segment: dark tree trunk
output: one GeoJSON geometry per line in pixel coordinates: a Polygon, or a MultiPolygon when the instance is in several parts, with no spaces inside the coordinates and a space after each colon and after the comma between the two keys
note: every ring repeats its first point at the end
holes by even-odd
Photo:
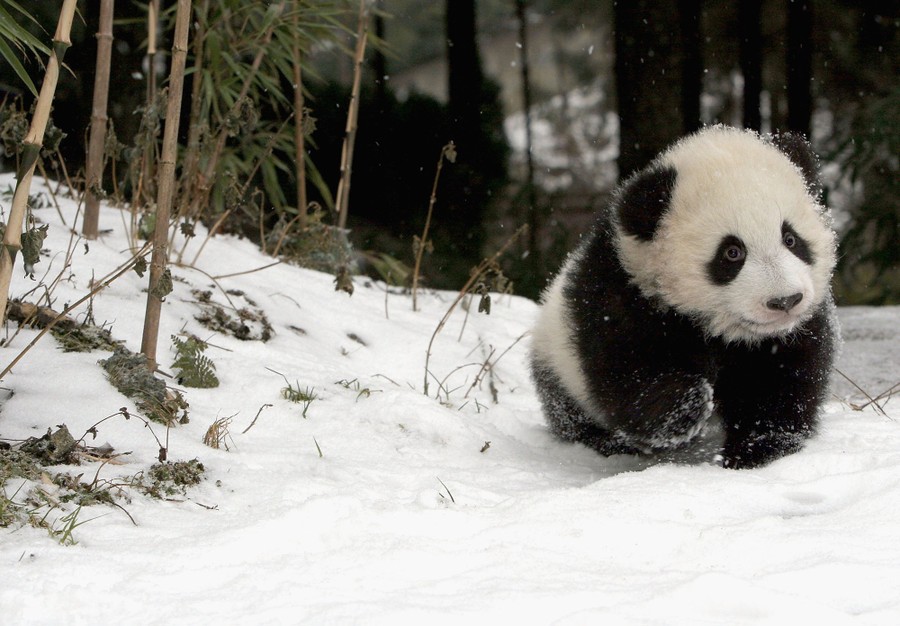
{"type": "Polygon", "coordinates": [[[696,29],[696,2],[682,3],[663,0],[618,1],[615,6],[615,66],[620,132],[619,176],[623,178],[646,165],[663,149],[699,122],[699,106],[694,100],[699,100],[697,39],[692,35],[686,37],[685,25],[693,22],[696,29]]]}
{"type": "Polygon", "coordinates": [[[519,31],[519,59],[522,90],[522,104],[525,123],[525,135],[526,179],[523,197],[527,204],[526,211],[528,227],[527,249],[529,262],[533,271],[538,271],[540,264],[540,253],[537,243],[537,238],[541,227],[536,198],[536,193],[534,177],[534,164],[532,152],[532,131],[530,113],[532,102],[530,82],[527,35],[527,0],[516,0],[515,5],[519,31]]]}
{"type": "MultiPolygon", "coordinates": [[[[467,278],[469,269],[481,259],[484,238],[483,217],[495,191],[505,175],[505,152],[502,135],[502,111],[499,105],[497,89],[486,80],[482,70],[477,41],[475,0],[446,0],[446,23],[448,74],[448,140],[455,141],[458,157],[442,178],[443,190],[439,196],[435,217],[437,227],[443,221],[444,230],[442,237],[446,250],[448,241],[450,255],[443,264],[445,273],[467,278]],[[446,208],[440,206],[444,201],[446,208]]],[[[442,244],[439,238],[441,228],[435,228],[435,250],[442,244]]]]}
{"type": "Polygon", "coordinates": [[[702,89],[703,70],[702,51],[701,0],[686,0],[678,3],[682,41],[683,58],[682,63],[682,102],[683,132],[688,133],[698,130],[702,125],[700,104],[702,89]]]}
{"type": "Polygon", "coordinates": [[[465,151],[467,140],[477,133],[479,113],[480,87],[483,82],[483,77],[476,39],[476,12],[474,0],[446,0],[446,22],[448,73],[448,100],[452,137],[461,151],[465,151]]]}
{"type": "MultiPolygon", "coordinates": [[[[373,48],[371,68],[374,75],[374,89],[375,103],[379,110],[383,110],[387,99],[387,88],[386,84],[387,68],[387,62],[383,46],[376,44],[373,48]]],[[[385,23],[383,9],[384,0],[376,0],[374,15],[374,32],[376,40],[380,42],[385,40],[385,23]]]]}
{"type": "Polygon", "coordinates": [[[762,89],[762,52],[761,29],[761,3],[757,0],[740,0],[738,9],[739,47],[739,64],[744,83],[743,88],[743,124],[745,128],[760,131],[762,124],[760,106],[760,96],[762,89]]]}
{"type": "Polygon", "coordinates": [[[787,9],[787,74],[788,130],[810,137],[810,127],[812,111],[812,95],[811,91],[812,71],[812,9],[811,2],[802,0],[788,0],[787,9]]]}

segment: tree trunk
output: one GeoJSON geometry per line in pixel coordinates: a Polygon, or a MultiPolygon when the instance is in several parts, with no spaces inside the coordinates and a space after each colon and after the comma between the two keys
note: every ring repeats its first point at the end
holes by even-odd
{"type": "Polygon", "coordinates": [[[760,132],[762,124],[760,105],[760,96],[762,89],[762,52],[761,29],[761,3],[756,0],[740,0],[738,10],[739,46],[739,65],[743,80],[743,126],[760,132]]]}
{"type": "Polygon", "coordinates": [[[677,3],[664,0],[635,0],[631,2],[618,2],[615,6],[615,69],[620,131],[619,177],[623,178],[644,167],[662,150],[685,132],[685,83],[684,78],[685,56],[683,47],[682,18],[672,19],[680,15],[677,3]]]}
{"type": "Polygon", "coordinates": [[[83,235],[90,240],[96,239],[98,235],[99,217],[99,197],[98,192],[102,191],[104,155],[108,119],[107,112],[111,57],[113,38],[112,27],[114,11],[114,0],[101,0],[100,9],[100,21],[97,37],[98,43],[88,155],[86,167],[85,202],[85,212],[83,222],[83,235]]]}
{"type": "Polygon", "coordinates": [[[812,111],[812,94],[811,90],[812,72],[812,2],[799,0],[788,0],[787,9],[787,72],[788,130],[810,137],[810,127],[812,111]]]}
{"type": "Polygon", "coordinates": [[[68,48],[71,44],[70,33],[76,7],[76,0],[64,0],[62,5],[50,55],[39,96],[37,100],[29,131],[24,140],[24,149],[5,231],[0,249],[0,322],[6,322],[6,309],[15,257],[21,247],[21,236],[33,174],[38,159],[49,117],[63,59],[68,48]]]}
{"type": "Polygon", "coordinates": [[[538,243],[538,235],[540,231],[540,216],[537,205],[534,175],[534,163],[532,151],[533,142],[530,112],[532,104],[528,54],[527,31],[527,0],[516,0],[516,14],[519,32],[519,60],[525,133],[526,178],[525,185],[526,212],[528,225],[527,246],[529,265],[532,272],[540,272],[541,264],[538,243]]]}
{"type": "Polygon", "coordinates": [[[191,10],[191,0],[178,0],[176,15],[175,31],[169,80],[165,128],[159,168],[159,179],[153,248],[149,273],[149,284],[141,350],[147,360],[147,366],[152,371],[156,369],[156,355],[162,299],[166,296],[161,288],[161,280],[164,275],[167,261],[169,220],[175,188],[175,171],[178,148],[177,140],[179,127],[191,10]]]}
{"type": "Polygon", "coordinates": [[[681,30],[682,64],[682,97],[681,101],[683,125],[683,133],[690,133],[700,129],[702,125],[700,101],[702,93],[703,74],[701,12],[701,0],[685,0],[678,3],[679,15],[679,23],[681,30]]]}
{"type": "MultiPolygon", "coordinates": [[[[382,45],[373,45],[371,69],[374,75],[374,99],[376,110],[384,111],[388,98],[387,80],[388,76],[387,59],[382,45]]],[[[375,0],[373,17],[375,38],[376,42],[385,42],[384,0],[375,0]]]]}
{"type": "Polygon", "coordinates": [[[438,206],[435,222],[435,240],[443,243],[436,252],[435,262],[442,266],[442,274],[451,281],[465,280],[470,270],[482,257],[485,236],[483,219],[496,191],[505,180],[507,147],[502,132],[502,112],[497,95],[499,91],[483,74],[478,47],[476,7],[474,0],[445,0],[448,73],[448,94],[449,138],[457,147],[457,161],[448,174],[442,197],[443,207],[438,206]]]}
{"type": "Polygon", "coordinates": [[[471,149],[470,136],[477,134],[481,86],[484,80],[478,50],[476,34],[476,9],[474,0],[446,0],[446,24],[448,67],[448,101],[453,139],[462,153],[471,149]]]}

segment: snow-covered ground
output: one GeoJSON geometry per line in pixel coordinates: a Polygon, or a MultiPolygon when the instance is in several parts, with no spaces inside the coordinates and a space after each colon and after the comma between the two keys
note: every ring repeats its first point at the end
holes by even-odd
{"type": "MultiPolygon", "coordinates": [[[[897,399],[886,401],[886,414],[852,408],[863,396],[839,375],[818,435],[799,453],[754,471],[728,471],[706,462],[654,464],[629,457],[604,459],[586,448],[557,442],[547,433],[526,370],[527,330],[537,308],[529,300],[495,295],[491,315],[455,312],[434,343],[430,398],[422,394],[426,347],[455,293],[425,293],[414,313],[409,298],[357,277],[354,296],[334,291],[333,277],[284,265],[227,277],[271,263],[251,243],[221,236],[208,242],[194,268],[173,267],[174,291],[164,302],[159,357],[163,370],[172,370],[171,335],[186,331],[208,340],[221,387],[186,390],[191,422],[168,431],[169,460],[199,459],[208,470],[202,484],[167,502],[132,493],[120,509],[96,504],[80,511],[75,546],[61,546],[44,531],[29,526],[0,528],[0,623],[9,624],[654,624],[900,624],[900,412],[897,399]],[[243,341],[205,329],[195,318],[201,311],[192,290],[209,290],[216,302],[227,304],[212,275],[236,306],[263,309],[275,332],[269,342],[243,341]],[[208,448],[201,439],[214,420],[233,415],[229,450],[208,448]],[[280,396],[285,380],[316,394],[306,413],[280,396]],[[479,386],[469,389],[491,351],[494,360],[507,350],[479,386]]],[[[0,439],[36,437],[64,422],[76,438],[98,420],[134,404],[111,387],[97,361],[109,353],[62,353],[52,337],[44,337],[1,383],[0,439]]],[[[873,396],[900,381],[900,308],[840,310],[846,344],[838,368],[873,396]]],[[[87,247],[77,242],[71,269],[53,292],[57,309],[86,293],[91,276],[102,277],[128,258],[120,211],[106,207],[100,227],[112,231],[87,247]]],[[[117,465],[92,463],[63,469],[86,480],[136,476],[156,461],[158,446],[141,421],[116,418],[99,425],[96,443],[107,442],[124,455],[117,465]]],[[[93,316],[133,350],[139,349],[147,281],[130,272],[93,300],[93,316]]],[[[51,227],[37,275],[59,273],[70,236],[52,207],[34,213],[51,227]]],[[[4,367],[30,340],[36,331],[24,330],[0,351],[4,367]]],[[[35,287],[16,270],[13,297],[35,287]]],[[[76,204],[60,198],[62,214],[73,224],[76,204]]],[[[31,487],[14,480],[4,486],[8,496],[31,487]]],[[[203,239],[200,235],[184,257],[191,260],[203,239]]],[[[51,521],[71,510],[52,511],[51,521]]]]}

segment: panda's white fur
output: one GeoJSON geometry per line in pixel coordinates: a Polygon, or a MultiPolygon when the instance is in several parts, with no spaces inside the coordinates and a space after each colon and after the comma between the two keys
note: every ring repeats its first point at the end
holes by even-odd
{"type": "Polygon", "coordinates": [[[589,392],[586,378],[577,356],[575,330],[571,321],[563,292],[565,278],[581,257],[580,248],[570,254],[557,277],[545,291],[542,298],[542,305],[536,323],[532,329],[532,351],[543,359],[557,373],[568,392],[584,406],[595,408],[589,392]]]}
{"type": "Polygon", "coordinates": [[[752,467],[798,449],[815,427],[818,409],[825,396],[837,339],[829,284],[836,257],[836,244],[828,213],[818,202],[814,158],[801,138],[792,148],[752,132],[714,125],[684,139],[661,154],[650,166],[624,183],[613,200],[543,294],[542,306],[532,333],[532,372],[551,430],[564,439],[586,443],[604,454],[669,449],[687,442],[703,430],[714,412],[718,412],[725,425],[724,464],[729,467],[752,467]],[[715,280],[709,267],[724,239],[739,238],[745,254],[738,273],[725,280],[715,280]],[[785,224],[805,246],[802,255],[785,243],[785,224]],[[623,223],[622,211],[637,211],[637,223],[623,223]],[[770,303],[788,297],[799,302],[780,309],[770,303]],[[633,195],[643,180],[650,196],[633,195]],[[665,186],[659,203],[651,196],[665,186]]]}
{"type": "Polygon", "coordinates": [[[622,264],[645,295],[656,296],[685,315],[701,318],[708,333],[728,341],[756,342],[761,338],[788,332],[807,319],[828,294],[831,275],[835,264],[835,240],[825,208],[820,206],[805,183],[802,172],[778,147],[763,141],[754,133],[717,125],[681,141],[658,157],[657,164],[674,168],[679,176],[668,211],[664,214],[657,234],[649,243],[619,230],[617,241],[622,264]],[[736,233],[747,245],[746,263],[735,281],[723,286],[711,286],[704,268],[723,235],[736,233]],[[781,225],[787,220],[811,246],[815,263],[807,265],[782,245],[781,225]],[[799,304],[788,312],[768,310],[767,300],[796,293],[803,294],[799,304]]]}

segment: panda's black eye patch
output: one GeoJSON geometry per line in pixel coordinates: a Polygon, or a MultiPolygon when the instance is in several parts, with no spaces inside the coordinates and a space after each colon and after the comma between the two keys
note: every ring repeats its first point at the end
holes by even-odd
{"type": "Polygon", "coordinates": [[[722,238],[712,258],[706,265],[707,275],[712,283],[718,285],[725,285],[735,279],[743,267],[746,257],[746,248],[743,242],[737,236],[729,235],[722,238]]]}
{"type": "Polygon", "coordinates": [[[783,244],[787,249],[801,260],[808,265],[813,265],[813,255],[806,240],[799,236],[787,221],[784,221],[782,225],[782,240],[783,244]]]}

